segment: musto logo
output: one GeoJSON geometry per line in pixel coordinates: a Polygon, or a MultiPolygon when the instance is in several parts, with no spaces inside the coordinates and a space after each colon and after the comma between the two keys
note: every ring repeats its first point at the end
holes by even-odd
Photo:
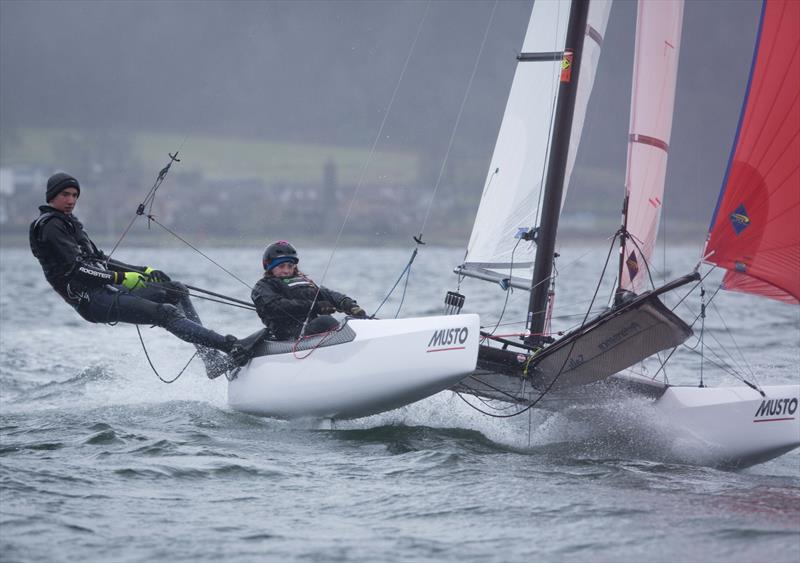
{"type": "Polygon", "coordinates": [[[460,350],[465,348],[464,344],[466,343],[469,332],[467,327],[443,329],[434,332],[427,346],[427,352],[436,352],[452,350],[460,350]]]}
{"type": "Polygon", "coordinates": [[[798,408],[798,398],[784,398],[778,399],[763,400],[755,414],[753,422],[766,422],[771,421],[794,420],[794,415],[798,408]]]}

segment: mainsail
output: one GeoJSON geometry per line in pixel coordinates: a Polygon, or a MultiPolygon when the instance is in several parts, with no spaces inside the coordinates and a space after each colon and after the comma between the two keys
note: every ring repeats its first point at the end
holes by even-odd
{"type": "Polygon", "coordinates": [[[756,294],[792,303],[800,301],[800,3],[795,0],[766,0],[763,5],[751,72],[739,124],[717,206],[712,219],[704,259],[727,270],[722,285],[726,289],[756,294]]]}
{"type": "MultiPolygon", "coordinates": [[[[547,174],[547,166],[555,109],[555,97],[562,75],[563,54],[571,8],[570,1],[535,2],[502,122],[464,262],[457,270],[461,274],[496,281],[509,278],[516,287],[530,289],[536,247],[531,241],[520,241],[517,234],[533,230],[540,222],[543,184],[547,174]]],[[[592,1],[588,14],[584,46],[566,175],[564,185],[568,183],[580,139],[580,135],[611,4],[610,0],[592,1]]]]}
{"type": "Polygon", "coordinates": [[[624,262],[620,287],[638,293],[644,288],[648,278],[646,270],[656,240],[662,205],[668,153],[671,134],[684,4],[683,0],[666,2],[639,2],[638,7],[632,89],[626,185],[628,200],[626,226],[628,236],[622,249],[624,262]]]}

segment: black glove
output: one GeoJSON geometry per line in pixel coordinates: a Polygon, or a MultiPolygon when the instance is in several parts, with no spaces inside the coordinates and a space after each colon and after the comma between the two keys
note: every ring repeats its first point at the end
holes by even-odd
{"type": "Polygon", "coordinates": [[[171,278],[167,274],[160,270],[148,268],[146,271],[147,281],[158,283],[165,282],[170,282],[171,278]]]}
{"type": "Polygon", "coordinates": [[[348,310],[348,314],[356,318],[366,318],[367,314],[365,310],[356,304],[348,310]]]}
{"type": "Polygon", "coordinates": [[[358,304],[352,299],[348,297],[344,297],[339,303],[338,306],[338,310],[345,313],[349,313],[352,308],[358,304]]]}
{"type": "Polygon", "coordinates": [[[332,314],[336,312],[336,308],[330,302],[322,300],[323,301],[317,301],[314,310],[317,314],[328,315],[332,314]]]}

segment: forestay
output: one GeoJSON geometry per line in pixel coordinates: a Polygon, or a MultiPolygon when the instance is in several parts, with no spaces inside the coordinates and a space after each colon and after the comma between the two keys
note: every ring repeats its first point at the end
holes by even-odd
{"type": "Polygon", "coordinates": [[[626,185],[626,190],[629,200],[626,226],[629,237],[623,249],[626,267],[622,271],[621,287],[639,294],[647,282],[646,264],[650,259],[657,235],[662,205],[668,153],[672,126],[684,4],[683,0],[674,0],[669,2],[639,2],[638,7],[631,104],[626,185]]]}
{"type": "Polygon", "coordinates": [[[705,255],[705,260],[728,270],[723,281],[723,288],[756,294],[791,303],[800,303],[800,156],[800,23],[800,2],[793,0],[769,0],[764,3],[751,74],[738,129],[718,203],[712,219],[705,255]]]}
{"type": "MultiPolygon", "coordinates": [[[[541,213],[540,206],[552,132],[556,96],[561,75],[567,25],[570,13],[570,1],[535,2],[502,122],[464,262],[457,270],[461,274],[492,280],[511,278],[513,285],[529,290],[536,245],[516,237],[521,230],[528,231],[539,225],[541,213]]],[[[576,154],[611,4],[610,0],[597,0],[590,5],[571,139],[565,182],[567,187],[576,154]]]]}

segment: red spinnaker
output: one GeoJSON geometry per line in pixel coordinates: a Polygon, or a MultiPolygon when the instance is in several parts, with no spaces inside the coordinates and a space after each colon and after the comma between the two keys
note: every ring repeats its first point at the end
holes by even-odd
{"type": "Polygon", "coordinates": [[[719,200],[712,220],[705,260],[728,270],[722,283],[725,289],[757,294],[791,303],[800,303],[800,3],[796,0],[765,0],[751,73],[739,126],[719,200]]]}

